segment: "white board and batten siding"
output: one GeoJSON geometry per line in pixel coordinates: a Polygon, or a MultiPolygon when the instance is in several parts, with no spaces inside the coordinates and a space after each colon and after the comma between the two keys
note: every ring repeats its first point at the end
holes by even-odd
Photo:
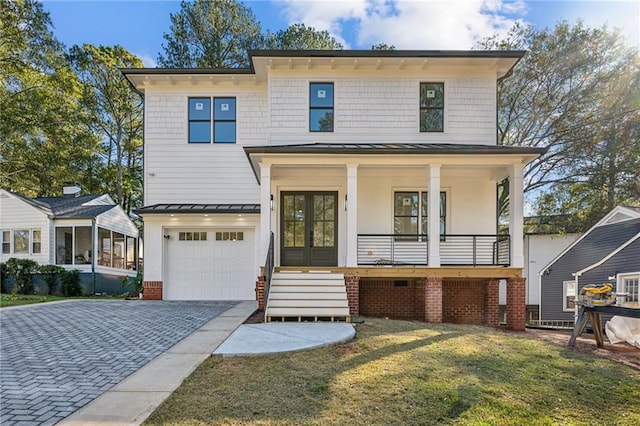
{"type": "MultiPolygon", "coordinates": [[[[51,221],[45,213],[37,209],[11,194],[6,191],[0,189],[0,230],[10,231],[17,230],[41,230],[41,249],[39,254],[4,254],[0,253],[0,262],[6,262],[10,257],[21,258],[29,258],[41,264],[45,264],[50,262],[51,244],[50,243],[52,236],[50,223],[51,221]]],[[[10,237],[13,238],[13,232],[10,237]]]]}
{"type": "Polygon", "coordinates": [[[259,203],[259,187],[242,147],[246,145],[266,145],[267,113],[267,94],[265,85],[238,85],[226,84],[210,85],[202,84],[186,90],[169,86],[147,89],[145,96],[146,119],[145,128],[145,206],[160,203],[259,203]],[[188,101],[189,97],[236,97],[236,144],[188,144],[188,101]]]}
{"type": "Polygon", "coordinates": [[[441,69],[436,71],[412,72],[404,73],[400,79],[396,73],[351,71],[311,71],[302,76],[293,71],[273,71],[269,79],[270,144],[293,144],[318,142],[320,136],[323,142],[355,143],[388,142],[450,143],[495,145],[496,89],[495,72],[458,69],[441,69]],[[332,82],[334,86],[334,132],[319,135],[308,131],[309,82],[332,82]],[[419,90],[421,82],[433,82],[444,83],[445,101],[444,132],[430,133],[421,133],[419,129],[419,90]]]}

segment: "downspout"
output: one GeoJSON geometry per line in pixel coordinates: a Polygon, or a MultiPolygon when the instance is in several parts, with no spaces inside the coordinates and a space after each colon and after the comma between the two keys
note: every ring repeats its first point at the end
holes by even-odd
{"type": "Polygon", "coordinates": [[[91,262],[92,280],[93,288],[92,295],[95,295],[96,291],[96,278],[95,265],[97,257],[96,254],[97,237],[96,232],[96,219],[92,217],[92,251],[91,262]]]}

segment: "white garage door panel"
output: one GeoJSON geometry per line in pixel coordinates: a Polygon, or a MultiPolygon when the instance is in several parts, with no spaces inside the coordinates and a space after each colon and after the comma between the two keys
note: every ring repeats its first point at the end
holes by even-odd
{"type": "Polygon", "coordinates": [[[240,241],[215,241],[216,233],[222,231],[218,229],[199,229],[197,230],[177,230],[169,232],[171,238],[167,242],[166,258],[167,272],[165,300],[251,300],[255,298],[254,289],[255,285],[254,262],[254,230],[234,230],[234,232],[243,232],[244,239],[240,241]],[[207,232],[207,241],[179,241],[179,232],[197,232],[207,232]]]}

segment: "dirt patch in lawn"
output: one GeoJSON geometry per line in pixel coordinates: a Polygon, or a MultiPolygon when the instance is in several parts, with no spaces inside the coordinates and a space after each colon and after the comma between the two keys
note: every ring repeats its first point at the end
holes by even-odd
{"type": "MultiPolygon", "coordinates": [[[[636,348],[628,344],[624,343],[613,344],[609,343],[605,336],[604,348],[598,348],[593,334],[584,334],[576,339],[574,350],[583,353],[607,359],[626,365],[635,369],[640,370],[640,348],[636,348]]],[[[556,345],[567,347],[569,339],[571,335],[571,331],[538,329],[527,329],[526,334],[556,345]]]]}

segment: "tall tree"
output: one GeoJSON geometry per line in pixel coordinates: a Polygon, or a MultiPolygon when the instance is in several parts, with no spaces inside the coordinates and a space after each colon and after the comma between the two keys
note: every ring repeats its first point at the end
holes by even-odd
{"type": "MultiPolygon", "coordinates": [[[[606,100],[621,83],[621,77],[633,62],[637,60],[637,53],[625,46],[619,33],[605,28],[589,29],[581,23],[571,26],[565,22],[560,22],[552,29],[537,30],[531,26],[516,25],[504,40],[496,36],[482,41],[479,47],[487,49],[527,49],[530,53],[516,66],[513,75],[499,83],[498,143],[508,145],[547,147],[548,152],[530,164],[525,173],[525,192],[538,193],[553,186],[553,190],[560,198],[565,197],[557,191],[567,191],[581,182],[587,182],[589,177],[584,167],[578,166],[577,159],[584,158],[586,147],[603,146],[595,141],[601,139],[602,133],[594,131],[613,118],[627,122],[638,112],[630,100],[622,110],[606,100]]],[[[636,142],[625,138],[624,146],[631,146],[636,142]]],[[[502,209],[506,206],[506,197],[501,200],[502,209]]],[[[549,196],[543,199],[549,203],[549,196]]],[[[592,155],[599,152],[592,150],[592,155]]]]}
{"type": "Polygon", "coordinates": [[[104,192],[112,194],[117,202],[127,212],[140,201],[142,190],[142,152],[143,110],[141,97],[132,91],[118,68],[127,68],[142,67],[142,61],[121,46],[106,47],[86,44],[82,46],[74,46],[69,50],[68,57],[83,85],[81,100],[82,105],[90,114],[86,122],[88,129],[102,140],[99,162],[94,163],[94,175],[101,175],[101,184],[104,192]]]}
{"type": "Polygon", "coordinates": [[[167,41],[163,46],[164,53],[159,54],[158,64],[163,67],[187,68],[192,67],[217,68],[239,68],[248,66],[247,50],[264,47],[264,42],[260,25],[251,10],[235,0],[197,0],[193,2],[181,1],[181,11],[170,15],[171,24],[170,33],[165,33],[163,38],[167,41]]]}
{"type": "Polygon", "coordinates": [[[282,50],[342,50],[343,46],[326,30],[320,31],[312,27],[308,27],[303,24],[292,24],[287,29],[278,31],[267,36],[267,47],[271,49],[282,50]]]}
{"type": "Polygon", "coordinates": [[[90,161],[96,139],[78,124],[84,114],[78,103],[79,84],[63,55],[64,47],[52,34],[50,16],[44,12],[41,4],[32,0],[0,1],[0,154],[2,161],[0,172],[0,186],[30,196],[56,195],[60,193],[63,183],[67,181],[83,181],[87,165],[90,161]]]}

